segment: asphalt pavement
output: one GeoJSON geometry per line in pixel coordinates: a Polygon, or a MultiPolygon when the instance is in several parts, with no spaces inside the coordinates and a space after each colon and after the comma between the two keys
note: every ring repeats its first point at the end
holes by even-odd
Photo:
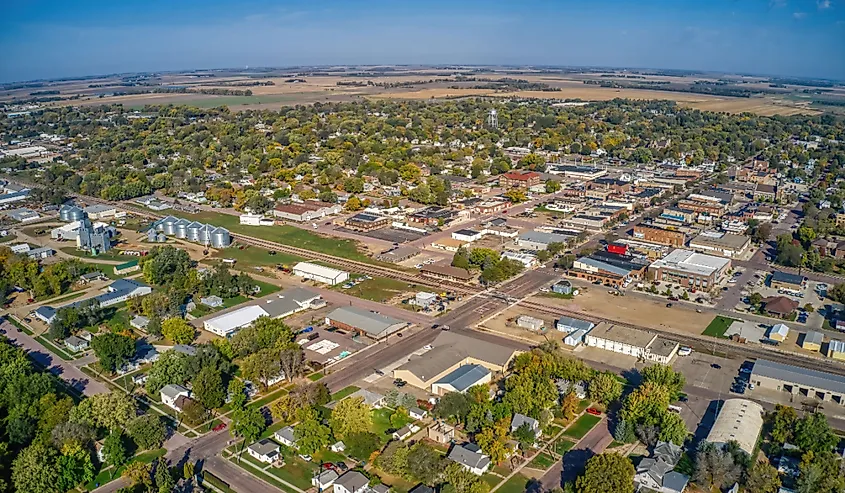
{"type": "Polygon", "coordinates": [[[0,328],[9,340],[28,351],[31,358],[67,383],[72,388],[89,397],[97,394],[109,392],[108,388],[102,383],[95,379],[90,378],[70,362],[63,360],[51,352],[31,336],[19,330],[4,318],[0,324],[0,328]]]}

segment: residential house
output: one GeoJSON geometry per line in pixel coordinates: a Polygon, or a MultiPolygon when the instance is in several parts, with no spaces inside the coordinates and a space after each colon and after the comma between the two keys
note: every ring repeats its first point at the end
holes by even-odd
{"type": "Polygon", "coordinates": [[[392,434],[393,438],[397,440],[404,440],[408,438],[421,429],[420,427],[414,424],[409,424],[399,429],[392,434]]]}
{"type": "Polygon", "coordinates": [[[190,398],[190,391],[180,385],[174,384],[169,384],[160,390],[160,397],[163,404],[177,411],[181,411],[181,407],[177,407],[176,401],[181,397],[190,398]]]}
{"type": "Polygon", "coordinates": [[[448,454],[447,458],[459,464],[469,471],[476,475],[480,476],[486,472],[491,466],[491,462],[489,457],[483,454],[479,448],[474,444],[468,443],[463,445],[454,445],[448,454]]]}
{"type": "Polygon", "coordinates": [[[268,439],[263,439],[250,445],[247,449],[248,454],[257,460],[264,463],[271,464],[277,461],[280,457],[279,451],[280,451],[279,445],[268,439]]]}
{"type": "Polygon", "coordinates": [[[341,453],[345,451],[346,447],[345,443],[343,441],[339,441],[330,446],[330,448],[332,452],[341,453]]]}
{"type": "Polygon", "coordinates": [[[419,420],[425,419],[428,414],[427,411],[420,408],[415,407],[411,407],[409,410],[409,417],[419,420]]]}
{"type": "Polygon", "coordinates": [[[783,296],[773,296],[762,299],[763,310],[770,315],[780,318],[787,318],[799,307],[799,302],[783,296]]]}
{"type": "Polygon", "coordinates": [[[634,481],[640,488],[646,488],[661,493],[682,493],[689,482],[689,477],[673,470],[679,461],[683,452],[680,446],[670,442],[658,442],[649,458],[642,459],[636,469],[634,481]]]}
{"type": "Polygon", "coordinates": [[[319,474],[312,477],[311,482],[312,486],[318,487],[318,491],[322,491],[331,486],[335,483],[339,476],[337,472],[328,468],[319,474]]]}
{"type": "Polygon", "coordinates": [[[75,352],[83,351],[89,347],[89,342],[76,336],[72,335],[64,340],[65,345],[70,351],[75,352]]]}
{"type": "Polygon", "coordinates": [[[284,445],[292,448],[296,448],[297,444],[296,443],[297,441],[295,437],[294,428],[290,426],[287,426],[275,432],[274,437],[279,442],[284,445]]]}
{"type": "Polygon", "coordinates": [[[334,493],[362,493],[366,491],[369,483],[369,479],[361,473],[357,471],[348,471],[334,481],[334,493]]]}
{"type": "Polygon", "coordinates": [[[512,419],[511,426],[511,433],[515,432],[518,429],[524,425],[528,426],[530,430],[534,432],[535,438],[539,438],[542,434],[542,430],[540,428],[539,422],[535,419],[519,413],[515,413],[512,419]]]}

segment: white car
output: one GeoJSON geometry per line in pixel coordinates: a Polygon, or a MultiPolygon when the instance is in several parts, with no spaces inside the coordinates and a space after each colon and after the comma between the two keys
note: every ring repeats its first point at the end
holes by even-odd
{"type": "Polygon", "coordinates": [[[687,346],[683,346],[679,348],[678,353],[679,356],[687,356],[691,354],[693,349],[687,346]]]}
{"type": "Polygon", "coordinates": [[[432,348],[434,347],[430,344],[428,344],[424,346],[423,349],[428,350],[434,349],[432,348]]]}

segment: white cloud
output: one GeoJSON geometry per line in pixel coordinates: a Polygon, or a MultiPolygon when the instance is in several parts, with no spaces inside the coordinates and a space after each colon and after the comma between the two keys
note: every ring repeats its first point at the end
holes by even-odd
{"type": "Polygon", "coordinates": [[[793,15],[794,18],[799,20],[804,18],[808,15],[804,12],[794,12],[793,15]]]}
{"type": "Polygon", "coordinates": [[[831,8],[832,4],[831,0],[817,0],[817,6],[819,10],[825,10],[831,8]]]}

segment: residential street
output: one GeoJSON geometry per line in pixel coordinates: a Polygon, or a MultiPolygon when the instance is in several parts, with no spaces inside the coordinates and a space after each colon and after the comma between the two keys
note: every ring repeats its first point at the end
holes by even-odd
{"type": "Polygon", "coordinates": [[[109,392],[108,388],[102,383],[89,377],[70,362],[65,361],[50,352],[42,345],[32,337],[23,332],[18,332],[16,327],[3,318],[0,324],[0,328],[10,340],[28,351],[33,359],[66,382],[73,388],[87,396],[109,392]]]}

